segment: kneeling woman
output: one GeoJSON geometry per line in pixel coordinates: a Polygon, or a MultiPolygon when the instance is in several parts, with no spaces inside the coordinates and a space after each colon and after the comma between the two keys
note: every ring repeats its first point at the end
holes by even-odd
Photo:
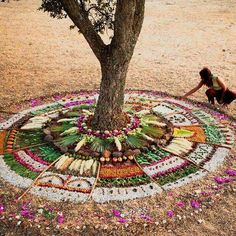
{"type": "Polygon", "coordinates": [[[219,104],[226,106],[236,99],[236,92],[229,90],[226,86],[224,82],[217,77],[214,76],[208,68],[203,68],[199,73],[201,77],[201,80],[198,85],[183,96],[183,98],[185,98],[194,93],[198,90],[204,85],[205,85],[209,88],[206,92],[207,98],[208,96],[208,100],[211,104],[215,104],[215,97],[219,104]]]}

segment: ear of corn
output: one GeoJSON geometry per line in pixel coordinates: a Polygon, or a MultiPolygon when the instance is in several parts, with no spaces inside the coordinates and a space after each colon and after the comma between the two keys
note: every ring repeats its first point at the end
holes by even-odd
{"type": "Polygon", "coordinates": [[[45,122],[49,120],[50,118],[46,116],[36,116],[29,119],[31,121],[45,122]]]}
{"type": "Polygon", "coordinates": [[[56,162],[55,167],[56,168],[57,168],[60,162],[65,155],[61,155],[60,159],[56,162]]]}
{"type": "Polygon", "coordinates": [[[79,151],[82,146],[86,143],[86,137],[85,137],[76,145],[75,150],[75,152],[79,151]]]}
{"type": "Polygon", "coordinates": [[[84,170],[84,166],[86,161],[84,160],[83,160],[80,166],[79,173],[81,176],[83,174],[84,170]]]}
{"type": "Polygon", "coordinates": [[[43,124],[39,123],[41,124],[29,123],[21,127],[21,130],[26,130],[37,129],[41,129],[43,126],[43,124]]]}
{"type": "Polygon", "coordinates": [[[142,135],[146,140],[151,141],[152,141],[153,143],[154,139],[147,135],[143,134],[142,135]]]}
{"type": "Polygon", "coordinates": [[[60,136],[68,135],[69,134],[73,134],[77,133],[78,129],[77,127],[73,127],[68,129],[67,130],[60,134],[60,136]]]}
{"type": "Polygon", "coordinates": [[[74,160],[71,164],[70,163],[69,170],[72,170],[70,171],[74,170],[74,167],[78,160],[74,160]]]}
{"type": "Polygon", "coordinates": [[[94,161],[95,160],[91,159],[89,161],[88,159],[85,163],[83,172],[84,171],[85,173],[88,169],[89,171],[92,166],[94,161]]]}
{"type": "Polygon", "coordinates": [[[92,166],[92,175],[95,176],[97,171],[98,162],[95,160],[92,166]]]}
{"type": "Polygon", "coordinates": [[[79,171],[81,163],[82,163],[82,160],[81,159],[77,161],[74,167],[75,172],[76,171],[79,171]]]}
{"type": "Polygon", "coordinates": [[[21,127],[22,130],[39,129],[42,128],[46,122],[50,120],[50,118],[49,117],[37,116],[35,117],[33,117],[29,119],[30,123],[28,123],[21,127]]]}
{"type": "Polygon", "coordinates": [[[121,143],[117,137],[114,137],[114,139],[116,146],[119,152],[120,151],[122,150],[122,146],[121,143]]]}
{"type": "Polygon", "coordinates": [[[87,110],[83,109],[82,108],[82,112],[88,114],[89,115],[93,115],[93,113],[87,110]]]}
{"type": "Polygon", "coordinates": [[[74,158],[68,158],[68,160],[67,158],[65,162],[64,160],[64,162],[60,167],[60,168],[58,169],[63,170],[67,169],[69,165],[73,162],[74,158]]]}
{"type": "Polygon", "coordinates": [[[56,164],[55,166],[58,170],[64,162],[68,157],[64,155],[63,154],[57,163],[56,164]]]}
{"type": "Polygon", "coordinates": [[[79,118],[75,117],[77,118],[64,118],[57,121],[57,123],[68,122],[75,121],[79,118]]]}

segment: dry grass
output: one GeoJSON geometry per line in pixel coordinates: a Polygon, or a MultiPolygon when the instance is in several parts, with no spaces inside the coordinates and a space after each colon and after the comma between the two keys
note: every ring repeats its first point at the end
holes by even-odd
{"type": "MultiPolygon", "coordinates": [[[[231,1],[215,1],[181,0],[177,2],[161,0],[157,1],[146,2],[146,15],[142,31],[131,63],[127,81],[127,88],[149,89],[167,91],[176,95],[181,95],[199,82],[198,71],[204,66],[209,66],[215,74],[224,79],[229,86],[236,88],[236,53],[236,45],[235,41],[236,31],[236,4],[231,1]]],[[[0,3],[0,29],[1,33],[0,42],[1,53],[0,58],[0,76],[1,80],[0,89],[0,107],[6,107],[22,100],[63,91],[72,91],[76,89],[88,89],[99,88],[100,76],[99,64],[83,37],[74,30],[70,31],[68,26],[72,23],[68,20],[58,20],[50,19],[45,13],[37,11],[40,0],[28,1],[24,0],[17,2],[13,1],[9,4],[0,3]]],[[[205,100],[204,89],[193,97],[198,100],[205,100]]],[[[235,115],[235,103],[229,111],[235,115]]]]}

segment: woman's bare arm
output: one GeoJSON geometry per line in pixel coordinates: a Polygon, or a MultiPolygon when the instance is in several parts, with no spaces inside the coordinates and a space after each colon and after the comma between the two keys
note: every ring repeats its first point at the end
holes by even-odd
{"type": "Polygon", "coordinates": [[[185,98],[199,90],[203,85],[204,84],[203,81],[200,81],[198,85],[194,88],[188,92],[182,97],[185,98]]]}

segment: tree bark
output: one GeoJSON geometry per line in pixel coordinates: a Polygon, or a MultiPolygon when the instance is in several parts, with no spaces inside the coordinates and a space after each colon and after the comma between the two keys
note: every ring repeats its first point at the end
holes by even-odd
{"type": "MultiPolygon", "coordinates": [[[[93,129],[100,130],[104,130],[102,131],[109,130],[120,129],[125,127],[127,123],[127,117],[122,113],[123,108],[126,77],[130,60],[125,60],[121,62],[111,60],[107,61],[101,63],[102,79],[101,78],[100,91],[99,98],[97,104],[94,117],[92,121],[92,125],[93,129]]],[[[121,54],[118,58],[122,58],[121,54]]]]}

